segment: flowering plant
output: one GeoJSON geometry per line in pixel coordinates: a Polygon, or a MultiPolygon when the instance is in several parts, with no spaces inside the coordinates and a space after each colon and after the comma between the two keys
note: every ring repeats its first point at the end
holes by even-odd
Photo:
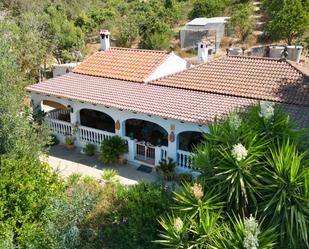
{"type": "Polygon", "coordinates": [[[235,145],[234,145],[232,150],[231,153],[234,158],[238,161],[244,160],[247,157],[248,153],[247,149],[240,143],[239,143],[235,145]]]}
{"type": "Polygon", "coordinates": [[[266,120],[270,120],[274,115],[274,109],[273,104],[265,102],[263,102],[260,104],[260,108],[259,117],[262,117],[266,119],[266,120]]]}

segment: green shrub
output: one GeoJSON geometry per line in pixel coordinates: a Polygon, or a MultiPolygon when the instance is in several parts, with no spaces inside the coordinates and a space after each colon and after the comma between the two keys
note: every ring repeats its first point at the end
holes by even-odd
{"type": "Polygon", "coordinates": [[[82,180],[84,184],[88,184],[89,185],[94,184],[98,182],[97,179],[92,176],[84,176],[82,179],[82,180]]]}
{"type": "Polygon", "coordinates": [[[113,169],[105,169],[103,170],[101,175],[103,180],[105,181],[103,182],[110,183],[117,183],[119,182],[119,178],[118,171],[113,169]]]}
{"type": "Polygon", "coordinates": [[[188,173],[181,173],[183,174],[179,174],[177,177],[177,181],[179,185],[183,185],[185,183],[191,183],[193,179],[192,174],[188,173]]]}
{"type": "Polygon", "coordinates": [[[226,5],[226,1],[224,0],[195,0],[193,4],[193,6],[192,10],[189,15],[191,19],[202,17],[209,17],[222,16],[223,13],[226,5]]]}
{"type": "Polygon", "coordinates": [[[118,192],[112,210],[107,215],[107,223],[104,224],[103,239],[107,248],[128,249],[158,249],[162,247],[151,242],[157,238],[157,232],[159,225],[157,222],[158,217],[166,212],[170,206],[170,194],[162,186],[155,184],[149,184],[141,183],[138,185],[129,187],[128,189],[122,187],[118,192]]]}
{"type": "Polygon", "coordinates": [[[54,146],[59,144],[59,141],[56,135],[52,134],[53,135],[50,135],[49,139],[50,137],[50,139],[48,143],[49,146],[54,146]]]}
{"type": "Polygon", "coordinates": [[[176,162],[174,162],[172,158],[167,158],[169,159],[162,159],[157,167],[158,171],[162,174],[162,176],[168,179],[172,179],[175,176],[176,162]]]}
{"type": "Polygon", "coordinates": [[[126,141],[122,139],[118,136],[113,136],[113,137],[109,139],[104,141],[101,146],[101,150],[100,161],[101,159],[103,163],[116,163],[119,159],[120,156],[127,152],[127,146],[125,142],[126,141]]]}
{"type": "Polygon", "coordinates": [[[80,173],[75,173],[71,174],[67,179],[67,182],[69,186],[74,185],[75,185],[81,180],[82,176],[80,173]]]}
{"type": "Polygon", "coordinates": [[[84,149],[85,154],[89,156],[93,156],[95,153],[96,149],[96,145],[88,143],[88,145],[87,143],[84,149]]]}

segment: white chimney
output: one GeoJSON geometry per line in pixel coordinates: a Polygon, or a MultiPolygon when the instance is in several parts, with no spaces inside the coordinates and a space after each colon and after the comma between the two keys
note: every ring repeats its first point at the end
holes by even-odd
{"type": "Polygon", "coordinates": [[[198,45],[198,54],[197,61],[200,65],[200,63],[204,63],[207,62],[208,58],[208,45],[204,42],[199,42],[198,45]]]}
{"type": "Polygon", "coordinates": [[[101,29],[100,34],[101,50],[104,51],[108,50],[110,47],[110,32],[107,30],[102,30],[101,29]]]}

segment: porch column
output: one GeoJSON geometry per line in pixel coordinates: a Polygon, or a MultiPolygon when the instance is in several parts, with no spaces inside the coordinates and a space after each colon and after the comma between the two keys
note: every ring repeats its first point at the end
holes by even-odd
{"type": "Polygon", "coordinates": [[[79,120],[80,122],[79,117],[79,112],[75,106],[73,105],[71,105],[70,108],[70,119],[72,124],[80,123],[79,120]]]}
{"type": "Polygon", "coordinates": [[[125,135],[125,121],[118,119],[116,120],[115,121],[115,134],[120,137],[124,137],[125,135]]]}
{"type": "Polygon", "coordinates": [[[33,97],[32,96],[31,101],[33,111],[42,111],[41,100],[33,97]]]}
{"type": "Polygon", "coordinates": [[[177,134],[175,134],[175,125],[171,125],[171,129],[169,135],[168,147],[168,151],[167,156],[171,158],[177,163],[177,134]]]}

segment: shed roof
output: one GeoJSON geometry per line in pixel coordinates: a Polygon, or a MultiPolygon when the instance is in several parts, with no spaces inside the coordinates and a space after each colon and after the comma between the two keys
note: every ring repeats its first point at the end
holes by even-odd
{"type": "Polygon", "coordinates": [[[226,23],[228,18],[230,17],[213,17],[211,18],[196,18],[187,23],[186,25],[191,26],[204,26],[211,23],[226,23]]]}

